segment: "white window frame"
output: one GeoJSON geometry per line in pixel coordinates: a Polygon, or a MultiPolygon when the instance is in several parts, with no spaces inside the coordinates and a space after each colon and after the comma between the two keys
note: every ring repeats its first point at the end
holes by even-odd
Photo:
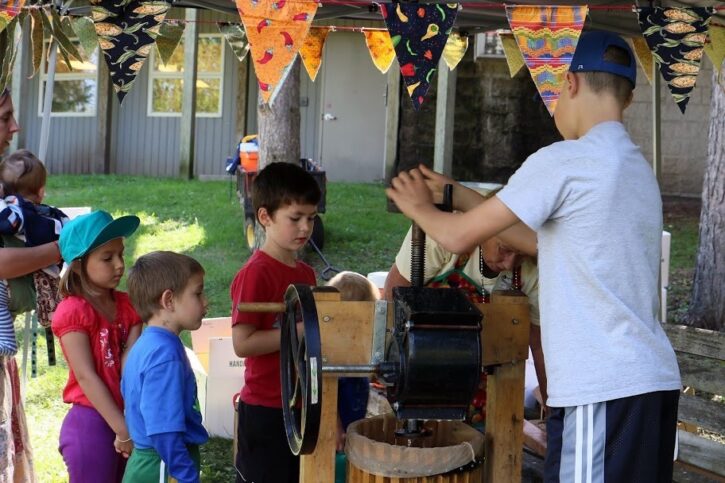
{"type": "MultiPolygon", "coordinates": [[[[51,117],[96,117],[97,113],[99,77],[99,63],[103,61],[103,54],[99,51],[97,55],[96,69],[95,74],[72,73],[55,73],[55,78],[54,82],[69,80],[95,80],[95,102],[90,110],[85,112],[53,112],[51,106],[51,117]]],[[[43,42],[43,51],[40,71],[38,93],[38,117],[43,117],[44,90],[43,87],[47,80],[47,66],[48,58],[47,51],[50,44],[50,39],[46,38],[43,42]]],[[[62,55],[59,50],[57,58],[57,62],[64,62],[62,55]]],[[[78,40],[71,37],[70,41],[78,40]]],[[[56,49],[61,49],[57,44],[56,49]]]]}
{"type": "MultiPolygon", "coordinates": [[[[222,118],[223,107],[225,60],[226,54],[224,46],[224,36],[221,34],[213,34],[199,34],[198,38],[216,38],[220,39],[221,67],[220,73],[204,73],[197,71],[197,81],[206,79],[215,80],[219,79],[219,104],[217,112],[197,112],[195,117],[216,118],[222,118]]],[[[148,60],[149,64],[147,108],[147,117],[181,117],[183,113],[161,112],[157,112],[153,111],[153,83],[155,79],[183,79],[184,73],[155,71],[153,67],[157,53],[157,49],[153,48],[148,60]]],[[[197,48],[197,56],[199,51],[197,48]]]]}
{"type": "Polygon", "coordinates": [[[505,59],[505,53],[501,44],[500,38],[498,36],[498,30],[494,31],[488,31],[475,34],[474,41],[474,60],[479,58],[490,59],[505,59]],[[490,53],[486,52],[487,37],[498,45],[501,45],[501,53],[490,53]]]}

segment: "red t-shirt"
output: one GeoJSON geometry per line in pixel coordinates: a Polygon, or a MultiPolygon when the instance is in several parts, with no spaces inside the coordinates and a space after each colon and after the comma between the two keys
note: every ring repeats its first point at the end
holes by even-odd
{"type": "MultiPolygon", "coordinates": [[[[232,325],[241,324],[251,324],[258,330],[268,330],[280,327],[276,313],[240,313],[236,308],[240,302],[283,302],[285,292],[290,284],[297,283],[316,285],[316,278],[313,268],[299,260],[295,267],[291,267],[271,257],[261,250],[257,250],[248,260],[242,269],[237,273],[230,287],[230,294],[232,301],[232,325]]],[[[277,408],[281,408],[280,355],[278,351],[273,353],[245,358],[245,383],[242,389],[241,398],[247,404],[277,408]]]]}
{"type": "MultiPolygon", "coordinates": [[[[52,332],[59,338],[70,332],[82,332],[88,335],[95,367],[97,373],[106,385],[119,408],[123,409],[123,401],[120,389],[121,373],[121,359],[131,327],[141,323],[140,318],[133,307],[126,293],[115,291],[114,296],[116,303],[116,319],[109,323],[84,297],[74,296],[66,297],[57,307],[52,320],[52,332]]],[[[63,402],[93,407],[81,388],[72,369],[69,369],[68,381],[63,393],[63,402]]],[[[67,361],[66,350],[61,341],[62,348],[67,361]]]]}

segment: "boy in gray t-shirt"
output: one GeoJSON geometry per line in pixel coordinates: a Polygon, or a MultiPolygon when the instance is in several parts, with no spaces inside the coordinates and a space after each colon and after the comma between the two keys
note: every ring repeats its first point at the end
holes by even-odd
{"type": "Polygon", "coordinates": [[[677,407],[681,381],[674,352],[657,319],[659,269],[662,223],[661,197],[654,174],[622,124],[623,110],[630,104],[636,80],[636,64],[629,46],[616,34],[595,31],[582,33],[553,118],[564,139],[531,155],[494,198],[482,203],[477,194],[426,168],[399,174],[388,191],[390,198],[430,236],[448,250],[459,253],[496,234],[508,244],[531,253],[538,248],[540,279],[540,306],[542,341],[549,387],[547,404],[552,410],[547,425],[546,481],[573,481],[591,476],[591,481],[671,481],[676,430],[677,407]],[[459,216],[435,210],[431,188],[438,194],[445,183],[454,183],[454,207],[467,212],[459,216]]]}

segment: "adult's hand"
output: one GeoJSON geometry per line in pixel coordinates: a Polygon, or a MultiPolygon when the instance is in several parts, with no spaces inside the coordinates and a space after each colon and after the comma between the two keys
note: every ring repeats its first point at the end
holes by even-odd
{"type": "Polygon", "coordinates": [[[454,191],[459,184],[458,182],[449,177],[435,171],[421,164],[418,169],[419,169],[426,183],[432,194],[435,203],[441,203],[443,200],[443,194],[445,185],[450,184],[454,186],[454,191]]]}
{"type": "Polygon", "coordinates": [[[400,172],[391,182],[391,187],[385,191],[388,196],[406,216],[415,220],[417,215],[433,207],[433,194],[427,185],[424,177],[419,169],[413,169],[407,172],[400,172]]]}

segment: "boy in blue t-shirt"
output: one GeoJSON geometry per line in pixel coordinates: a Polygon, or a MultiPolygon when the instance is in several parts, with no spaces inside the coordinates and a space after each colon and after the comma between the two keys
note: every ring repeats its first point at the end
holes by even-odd
{"type": "Polygon", "coordinates": [[[125,405],[125,419],[135,447],[127,464],[123,481],[137,483],[168,481],[173,478],[180,483],[199,483],[199,446],[208,440],[208,435],[203,426],[197,395],[196,381],[182,343],[178,336],[181,330],[198,330],[207,310],[208,303],[204,291],[204,268],[191,257],[167,251],[151,252],[139,258],[129,272],[128,287],[132,302],[140,316],[148,325],[130,352],[123,368],[121,387],[125,405]]]}

